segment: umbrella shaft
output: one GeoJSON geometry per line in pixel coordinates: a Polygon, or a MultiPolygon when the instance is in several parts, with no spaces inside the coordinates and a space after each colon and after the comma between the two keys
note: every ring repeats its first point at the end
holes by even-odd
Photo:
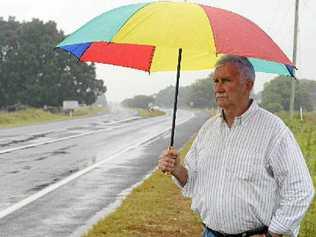
{"type": "Polygon", "coordinates": [[[175,89],[174,105],[173,112],[172,128],[171,132],[171,136],[170,147],[172,147],[174,146],[174,142],[175,126],[176,119],[177,105],[178,94],[179,86],[179,82],[181,66],[182,52],[182,48],[179,48],[178,60],[177,71],[177,77],[175,89]]]}

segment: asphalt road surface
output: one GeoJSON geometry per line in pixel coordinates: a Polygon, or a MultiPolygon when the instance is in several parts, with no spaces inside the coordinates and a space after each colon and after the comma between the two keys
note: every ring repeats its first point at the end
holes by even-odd
{"type": "MultiPolygon", "coordinates": [[[[60,122],[10,129],[0,129],[0,236],[10,237],[49,236],[79,236],[100,218],[114,210],[120,204],[122,199],[137,185],[141,183],[156,168],[161,151],[168,146],[170,138],[171,115],[142,119],[134,115],[117,113],[104,115],[91,118],[60,122]]],[[[179,148],[198,130],[208,117],[206,112],[192,112],[179,110],[177,116],[177,126],[175,136],[175,147],[179,148]]]]}

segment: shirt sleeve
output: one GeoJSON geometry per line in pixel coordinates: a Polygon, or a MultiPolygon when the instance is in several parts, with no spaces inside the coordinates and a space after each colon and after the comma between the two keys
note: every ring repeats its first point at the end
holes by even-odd
{"type": "Polygon", "coordinates": [[[270,164],[273,174],[278,186],[279,190],[280,201],[272,218],[269,227],[270,232],[282,234],[287,234],[293,237],[297,236],[298,234],[300,222],[303,218],[314,196],[314,192],[313,183],[300,148],[290,130],[288,129],[282,133],[281,137],[272,149],[272,152],[270,158],[270,164]]]}
{"type": "Polygon", "coordinates": [[[197,144],[196,144],[198,139],[196,139],[196,140],[192,145],[192,146],[190,150],[186,156],[184,161],[184,165],[188,172],[188,177],[187,182],[184,186],[182,190],[182,193],[184,197],[188,197],[192,198],[194,192],[194,188],[196,180],[197,172],[197,144]]]}
{"type": "Polygon", "coordinates": [[[195,182],[197,174],[197,150],[198,142],[200,135],[199,133],[198,135],[195,139],[190,149],[184,159],[184,166],[186,169],[188,173],[188,178],[186,184],[182,187],[178,180],[174,177],[172,175],[172,178],[179,188],[181,188],[183,196],[186,197],[192,198],[194,191],[195,182]]]}

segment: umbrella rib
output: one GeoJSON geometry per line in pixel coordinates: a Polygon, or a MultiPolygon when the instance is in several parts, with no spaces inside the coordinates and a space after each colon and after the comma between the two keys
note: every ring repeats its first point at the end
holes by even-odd
{"type": "Polygon", "coordinates": [[[153,48],[149,63],[148,72],[150,74],[153,61],[153,58],[156,50],[156,46],[153,46],[153,48]]]}
{"type": "Polygon", "coordinates": [[[82,53],[79,58],[78,58],[80,62],[84,62],[80,60],[82,59],[81,58],[85,53],[91,46],[93,43],[94,42],[90,42],[90,44],[82,53]]]}

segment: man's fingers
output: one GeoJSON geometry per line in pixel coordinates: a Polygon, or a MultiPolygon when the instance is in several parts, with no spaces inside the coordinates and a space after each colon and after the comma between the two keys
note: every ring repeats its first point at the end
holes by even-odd
{"type": "Polygon", "coordinates": [[[168,162],[164,160],[160,160],[159,163],[159,168],[163,171],[168,169],[169,167],[169,162],[168,162]]]}
{"type": "Polygon", "coordinates": [[[170,166],[174,166],[176,162],[176,160],[174,159],[169,159],[168,162],[170,166]]]}
{"type": "Polygon", "coordinates": [[[175,161],[172,159],[168,159],[170,160],[161,160],[160,159],[159,164],[161,167],[165,167],[174,168],[175,164],[175,161]]]}
{"type": "Polygon", "coordinates": [[[176,160],[173,158],[168,157],[164,159],[160,159],[160,163],[171,166],[174,166],[176,164],[176,160]]]}
{"type": "Polygon", "coordinates": [[[172,159],[163,159],[159,161],[159,169],[163,171],[163,172],[167,171],[170,172],[174,170],[175,166],[175,161],[172,159]]]}
{"type": "Polygon", "coordinates": [[[178,157],[177,151],[173,148],[169,148],[169,149],[164,150],[161,155],[159,161],[159,169],[163,172],[170,172],[174,171],[176,164],[176,160],[178,157]]]}
{"type": "Polygon", "coordinates": [[[177,158],[177,156],[175,155],[166,155],[162,154],[160,157],[160,160],[176,160],[177,158]]]}

